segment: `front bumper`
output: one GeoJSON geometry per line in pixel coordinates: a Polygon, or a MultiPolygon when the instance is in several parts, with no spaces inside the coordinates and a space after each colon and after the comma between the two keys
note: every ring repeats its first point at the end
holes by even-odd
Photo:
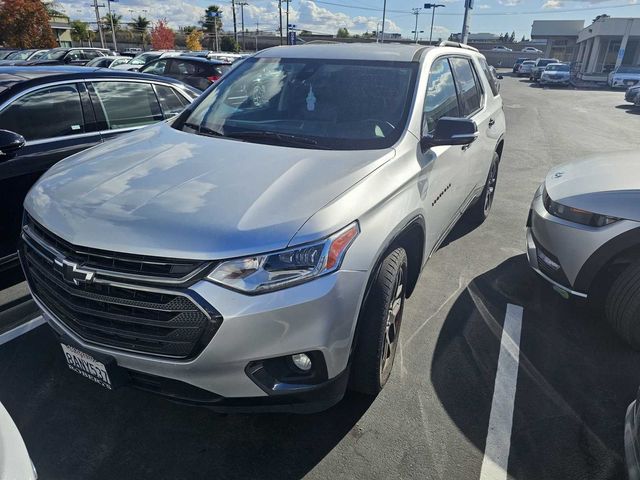
{"type": "Polygon", "coordinates": [[[249,296],[229,290],[206,281],[201,281],[189,288],[219,311],[224,320],[214,337],[198,356],[190,360],[179,360],[115,350],[86,342],[55,317],[42,302],[38,302],[47,320],[58,334],[90,354],[113,359],[119,368],[125,370],[133,386],[157,392],[175,400],[234,410],[297,410],[293,406],[297,404],[302,411],[307,407],[312,411],[329,407],[341,399],[344,393],[348,374],[348,364],[356,322],[367,279],[366,272],[341,270],[334,273],[294,287],[257,296],[249,296]],[[301,352],[318,352],[323,363],[323,377],[315,384],[288,384],[284,382],[265,385],[256,380],[247,368],[260,362],[301,352]]]}
{"type": "Polygon", "coordinates": [[[639,81],[635,79],[613,78],[611,82],[611,87],[614,88],[628,88],[636,85],[640,82],[639,81]]]}
{"type": "Polygon", "coordinates": [[[591,227],[567,221],[549,214],[544,206],[540,187],[532,202],[526,229],[527,243],[527,255],[530,266],[540,275],[557,288],[574,296],[587,298],[587,289],[576,288],[575,283],[584,265],[598,249],[610,240],[637,226],[636,222],[622,220],[604,227],[591,227]]]}
{"type": "Polygon", "coordinates": [[[548,84],[565,85],[569,85],[570,81],[568,77],[557,79],[550,78],[542,76],[540,79],[540,83],[543,84],[548,84]]]}

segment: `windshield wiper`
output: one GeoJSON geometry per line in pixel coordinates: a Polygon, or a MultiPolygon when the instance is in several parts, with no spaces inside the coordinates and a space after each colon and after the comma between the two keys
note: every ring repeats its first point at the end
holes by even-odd
{"type": "Polygon", "coordinates": [[[316,140],[306,137],[289,134],[270,131],[242,131],[238,132],[231,132],[226,135],[231,138],[234,138],[250,140],[274,140],[279,143],[284,145],[306,147],[317,147],[318,143],[316,140]]]}
{"type": "Polygon", "coordinates": [[[197,131],[199,135],[200,134],[208,136],[217,137],[229,137],[221,132],[202,125],[192,123],[188,122],[184,122],[183,125],[197,131]]]}

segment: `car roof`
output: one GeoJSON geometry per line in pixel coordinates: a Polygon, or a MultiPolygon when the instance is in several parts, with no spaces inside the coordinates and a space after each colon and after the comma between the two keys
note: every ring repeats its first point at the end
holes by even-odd
{"type": "Polygon", "coordinates": [[[435,47],[427,47],[419,45],[395,44],[389,43],[379,44],[352,43],[348,44],[310,44],[291,46],[279,46],[266,49],[255,54],[255,58],[296,58],[319,59],[354,60],[393,61],[403,61],[408,62],[416,60],[417,54],[424,50],[435,47]]]}
{"type": "Polygon", "coordinates": [[[97,78],[141,79],[167,83],[187,88],[186,84],[170,78],[124,70],[116,70],[92,67],[68,66],[0,66],[0,99],[10,91],[11,96],[17,92],[31,87],[58,81],[75,80],[80,80],[86,77],[97,78]]]}

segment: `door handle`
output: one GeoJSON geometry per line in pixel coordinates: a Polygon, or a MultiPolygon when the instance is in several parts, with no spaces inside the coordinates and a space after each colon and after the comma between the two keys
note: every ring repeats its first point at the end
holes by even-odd
{"type": "Polygon", "coordinates": [[[495,120],[492,118],[491,117],[488,123],[488,125],[490,128],[494,126],[495,124],[495,120]]]}

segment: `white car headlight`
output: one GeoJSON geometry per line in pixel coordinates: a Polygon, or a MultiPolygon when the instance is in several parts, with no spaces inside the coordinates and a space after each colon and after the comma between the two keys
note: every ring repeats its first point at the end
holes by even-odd
{"type": "Polygon", "coordinates": [[[208,275],[207,279],[223,286],[246,293],[255,294],[268,292],[296,285],[335,271],[340,267],[344,255],[360,231],[358,223],[354,222],[336,233],[320,241],[306,244],[276,252],[229,260],[221,263],[208,275]]]}

